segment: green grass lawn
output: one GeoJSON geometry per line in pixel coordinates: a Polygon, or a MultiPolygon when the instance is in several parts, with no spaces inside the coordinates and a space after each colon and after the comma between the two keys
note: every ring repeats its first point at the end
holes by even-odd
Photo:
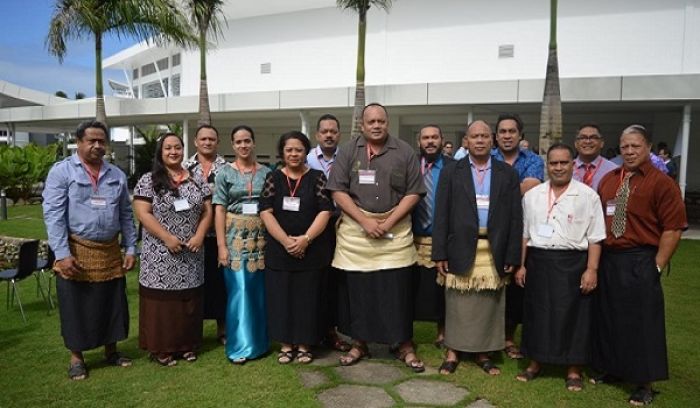
{"type": "MultiPolygon", "coordinates": [[[[23,323],[17,306],[6,311],[6,289],[0,290],[0,407],[27,407],[42,406],[59,407],[130,406],[171,407],[203,406],[298,407],[318,406],[315,395],[329,386],[313,389],[302,388],[298,373],[303,370],[321,370],[331,379],[331,386],[339,381],[332,368],[288,366],[279,366],[273,354],[240,367],[228,364],[222,347],[216,341],[214,322],[205,322],[205,342],[198,361],[192,364],[182,362],[175,367],[164,368],[148,361],[146,353],[138,348],[138,301],[136,273],[131,273],[127,281],[131,316],[131,337],[119,345],[121,350],[135,358],[134,366],[126,369],[106,367],[102,364],[102,350],[86,352],[86,360],[91,369],[89,379],[80,383],[67,380],[68,354],[63,346],[57,312],[47,313],[47,307],[37,293],[34,277],[20,283],[20,291],[29,323],[23,323]]],[[[696,344],[700,338],[700,276],[697,269],[700,241],[683,241],[673,261],[673,270],[670,276],[663,276],[666,300],[667,331],[671,380],[655,385],[661,391],[653,405],[659,407],[700,407],[700,349],[696,344]]],[[[491,379],[470,363],[464,361],[448,380],[470,389],[469,399],[485,398],[500,407],[624,407],[629,393],[628,387],[586,385],[581,393],[568,393],[563,386],[564,369],[545,367],[545,373],[533,382],[525,384],[515,381],[514,376],[526,363],[500,359],[503,375],[491,379]]],[[[45,238],[39,206],[9,207],[10,221],[0,221],[0,235],[45,238]]],[[[432,346],[434,331],[433,324],[417,323],[415,335],[421,355],[429,366],[438,367],[441,360],[441,352],[432,346]]]]}

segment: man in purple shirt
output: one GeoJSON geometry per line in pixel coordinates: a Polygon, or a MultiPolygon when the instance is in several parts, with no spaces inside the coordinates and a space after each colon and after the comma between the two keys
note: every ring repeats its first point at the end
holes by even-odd
{"type": "Polygon", "coordinates": [[[591,123],[584,123],[579,127],[575,141],[575,147],[578,154],[574,162],[574,168],[573,179],[585,184],[597,191],[598,185],[604,175],[618,167],[616,164],[606,159],[600,154],[605,144],[598,125],[591,123]]]}

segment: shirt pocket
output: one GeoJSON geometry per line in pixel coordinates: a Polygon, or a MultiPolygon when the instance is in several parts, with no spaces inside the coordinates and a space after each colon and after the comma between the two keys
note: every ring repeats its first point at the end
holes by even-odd
{"type": "Polygon", "coordinates": [[[406,190],[406,177],[405,172],[393,170],[390,177],[390,182],[391,188],[395,191],[400,194],[404,194],[406,190]]]}
{"type": "Polygon", "coordinates": [[[122,183],[118,180],[109,180],[100,187],[100,194],[110,203],[118,203],[120,197],[121,187],[122,183]]]}
{"type": "Polygon", "coordinates": [[[76,199],[79,204],[90,206],[90,200],[93,194],[93,188],[91,183],[87,181],[75,180],[75,182],[70,185],[69,190],[69,197],[76,199]]]}

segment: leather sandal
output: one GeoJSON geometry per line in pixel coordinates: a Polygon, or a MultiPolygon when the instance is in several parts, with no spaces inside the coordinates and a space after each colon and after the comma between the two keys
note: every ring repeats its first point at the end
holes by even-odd
{"type": "Polygon", "coordinates": [[[305,351],[299,350],[296,355],[296,361],[301,364],[308,364],[312,362],[313,360],[313,356],[311,352],[309,351],[305,351]]]}
{"type": "Polygon", "coordinates": [[[459,365],[459,361],[451,360],[444,360],[438,370],[440,374],[445,375],[453,374],[456,370],[457,366],[459,365]]]}
{"type": "Polygon", "coordinates": [[[509,358],[519,360],[517,359],[522,359],[525,357],[524,356],[519,349],[515,344],[512,344],[505,347],[504,351],[509,358]]]}
{"type": "Polygon", "coordinates": [[[640,386],[633,391],[628,400],[631,405],[638,406],[648,405],[652,403],[655,395],[659,392],[647,387],[640,386]]]}
{"type": "Polygon", "coordinates": [[[163,354],[159,355],[151,354],[150,358],[151,358],[152,361],[156,362],[162,366],[167,367],[171,367],[177,365],[177,360],[170,354],[163,354]]]}
{"type": "Polygon", "coordinates": [[[371,355],[366,344],[359,344],[355,343],[349,351],[338,359],[341,366],[351,366],[357,364],[361,360],[367,358],[367,359],[371,358],[371,355]]]}
{"type": "Polygon", "coordinates": [[[193,362],[197,361],[198,358],[194,351],[189,351],[187,352],[186,352],[182,355],[183,359],[189,362],[193,362]]]}
{"type": "Polygon", "coordinates": [[[412,347],[400,350],[396,353],[396,358],[401,361],[415,373],[421,373],[425,371],[425,367],[423,362],[418,357],[414,349],[412,347]],[[414,358],[410,359],[406,358],[413,353],[414,358]]]}
{"type": "Polygon", "coordinates": [[[583,380],[581,376],[568,376],[565,381],[565,385],[568,391],[577,392],[581,391],[583,388],[583,380]]]}
{"type": "Polygon", "coordinates": [[[526,369],[517,374],[515,378],[519,381],[524,382],[528,382],[533,380],[539,376],[540,372],[540,370],[536,371],[533,371],[526,369]]]}
{"type": "Polygon", "coordinates": [[[77,381],[87,379],[88,375],[87,367],[83,360],[70,364],[68,372],[68,377],[72,380],[77,381]]]}
{"type": "Polygon", "coordinates": [[[278,354],[278,360],[277,358],[278,363],[283,365],[288,364],[294,360],[294,351],[292,350],[283,351],[281,350],[278,354]]]}
{"type": "Polygon", "coordinates": [[[128,367],[132,365],[132,360],[116,351],[109,354],[105,359],[106,363],[112,366],[123,367],[128,367]]]}
{"type": "Polygon", "coordinates": [[[494,362],[489,358],[478,361],[477,359],[476,363],[483,371],[489,375],[493,376],[500,375],[501,373],[500,368],[496,366],[494,362]],[[498,372],[492,372],[492,370],[498,370],[498,372]]]}

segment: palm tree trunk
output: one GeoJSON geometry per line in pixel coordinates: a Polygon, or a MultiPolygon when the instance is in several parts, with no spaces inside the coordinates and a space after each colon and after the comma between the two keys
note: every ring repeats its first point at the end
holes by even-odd
{"type": "Polygon", "coordinates": [[[96,104],[96,120],[105,124],[107,119],[106,112],[103,89],[102,60],[102,34],[96,31],[95,36],[95,78],[96,82],[95,86],[96,104]]]}
{"type": "Polygon", "coordinates": [[[359,10],[358,35],[357,66],[356,69],[356,81],[355,96],[351,137],[361,136],[362,113],[365,105],[365,51],[366,29],[366,17],[367,9],[359,10]]]}
{"type": "Polygon", "coordinates": [[[199,104],[199,115],[198,126],[205,125],[211,125],[211,116],[208,95],[208,89],[206,67],[206,54],[207,50],[206,45],[206,31],[200,31],[199,36],[200,66],[200,81],[199,104]]]}
{"type": "Polygon", "coordinates": [[[547,150],[551,144],[560,142],[562,137],[562,120],[560,88],[556,38],[557,16],[557,0],[551,0],[550,21],[550,32],[549,51],[546,72],[545,84],[540,121],[540,131],[539,148],[541,154],[546,154],[547,150]]]}

